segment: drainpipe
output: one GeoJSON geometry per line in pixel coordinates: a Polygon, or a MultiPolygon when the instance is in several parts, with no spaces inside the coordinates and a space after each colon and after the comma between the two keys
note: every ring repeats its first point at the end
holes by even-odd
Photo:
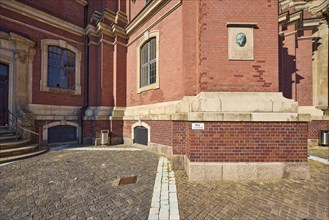
{"type": "MultiPolygon", "coordinates": [[[[83,92],[84,98],[83,97],[84,102],[83,106],[80,110],[79,123],[81,130],[80,140],[79,141],[81,145],[83,142],[83,118],[85,114],[85,110],[88,108],[89,104],[89,58],[89,45],[88,47],[89,41],[89,37],[86,35],[85,34],[84,41],[84,47],[85,45],[84,52],[85,56],[84,63],[84,88],[83,92]]],[[[84,28],[86,28],[88,24],[88,3],[84,8],[84,28]]]]}

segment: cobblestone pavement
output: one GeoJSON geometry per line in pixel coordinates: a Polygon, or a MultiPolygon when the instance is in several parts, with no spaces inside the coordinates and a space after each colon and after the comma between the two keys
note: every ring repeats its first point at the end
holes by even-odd
{"type": "Polygon", "coordinates": [[[179,210],[181,219],[271,219],[279,220],[284,219],[297,219],[301,220],[322,219],[329,219],[329,166],[315,161],[309,161],[311,166],[311,179],[303,181],[283,180],[263,182],[252,181],[236,182],[223,181],[221,182],[188,183],[186,174],[182,171],[175,171],[176,182],[177,186],[179,205],[179,210]]]}
{"type": "Polygon", "coordinates": [[[36,157],[19,161],[0,167],[0,219],[104,219],[147,219],[151,205],[152,195],[159,157],[154,154],[143,151],[65,151],[52,151],[46,154],[36,157]],[[137,182],[133,184],[122,185],[118,186],[119,178],[137,175],[137,182]]]}
{"type": "MultiPolygon", "coordinates": [[[[144,151],[130,151],[127,147],[124,151],[120,151],[116,148],[110,151],[96,150],[68,150],[52,151],[44,155],[16,162],[0,167],[0,219],[125,219],[148,219],[153,202],[151,203],[159,159],[157,155],[144,151]],[[118,186],[119,177],[138,175],[137,183],[118,186]]],[[[303,181],[284,180],[260,182],[254,181],[247,181],[233,182],[229,181],[194,183],[188,183],[185,171],[175,171],[175,175],[177,187],[179,215],[181,219],[298,219],[302,220],[321,219],[329,219],[329,166],[310,160],[311,170],[311,179],[303,181]]]]}
{"type": "Polygon", "coordinates": [[[329,146],[310,146],[308,149],[308,154],[313,155],[311,156],[316,156],[321,158],[329,160],[329,146]]]}

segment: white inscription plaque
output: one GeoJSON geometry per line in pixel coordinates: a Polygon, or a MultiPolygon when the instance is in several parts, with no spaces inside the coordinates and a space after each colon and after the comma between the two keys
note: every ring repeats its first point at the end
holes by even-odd
{"type": "Polygon", "coordinates": [[[204,130],[204,123],[192,123],[192,129],[195,130],[204,130]]]}

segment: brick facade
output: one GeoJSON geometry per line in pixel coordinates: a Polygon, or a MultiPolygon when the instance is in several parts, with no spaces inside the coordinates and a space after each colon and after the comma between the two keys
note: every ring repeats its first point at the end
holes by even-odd
{"type": "Polygon", "coordinates": [[[320,134],[320,131],[323,130],[329,130],[329,121],[321,120],[314,120],[308,123],[308,138],[311,139],[318,139],[320,134]]]}
{"type": "Polygon", "coordinates": [[[307,132],[307,123],[291,123],[249,122],[242,123],[238,122],[210,122],[205,124],[205,130],[200,131],[191,129],[191,124],[189,127],[189,146],[188,155],[190,160],[194,162],[307,162],[307,148],[306,144],[307,140],[306,136],[307,132]]]}
{"type": "MultiPolygon", "coordinates": [[[[307,138],[314,138],[320,129],[328,129],[328,121],[313,121],[307,124],[308,116],[300,114],[298,106],[312,106],[314,102],[314,86],[312,37],[316,26],[310,25],[302,29],[293,21],[289,21],[291,13],[298,13],[300,23],[305,18],[311,19],[312,15],[306,10],[304,14],[295,10],[293,6],[283,9],[281,2],[253,0],[244,5],[237,1],[219,0],[171,1],[167,0],[157,1],[104,0],[100,1],[42,1],[14,0],[0,2],[1,33],[17,33],[23,38],[36,43],[31,46],[36,53],[29,57],[31,63],[31,100],[25,102],[24,106],[12,106],[21,111],[31,112],[38,119],[35,123],[36,127],[52,122],[63,124],[71,121],[81,131],[80,138],[92,142],[101,129],[110,130],[110,137],[118,143],[132,137],[131,130],[134,123],[145,123],[150,129],[150,144],[168,147],[173,157],[185,155],[190,163],[274,163],[307,162],[307,138]],[[81,53],[80,95],[68,90],[48,91],[42,90],[42,77],[49,72],[41,72],[43,66],[41,42],[46,39],[58,41],[60,45],[70,44],[81,53]],[[155,87],[140,88],[140,48],[152,37],[156,37],[157,58],[156,63],[157,78],[155,87]],[[247,39],[249,43],[248,52],[252,51],[252,58],[245,58],[230,59],[229,54],[233,45],[238,48],[237,33],[232,44],[230,28],[233,23],[237,27],[249,28],[252,37],[247,39]],[[191,127],[196,118],[205,125],[205,130],[193,130],[191,127]],[[244,98],[238,103],[234,102],[240,91],[244,98]],[[211,95],[222,92],[221,100],[211,95]],[[279,16],[278,22],[278,13],[289,13],[283,18],[279,16]],[[281,91],[286,98],[296,100],[298,103],[282,98],[281,91]]],[[[20,52],[19,47],[10,49],[13,57],[11,65],[16,65],[16,54],[20,52]]],[[[1,61],[8,59],[0,54],[1,61]]],[[[324,82],[321,77],[317,81],[324,82]]],[[[0,40],[5,39],[2,34],[0,40]]]]}
{"type": "MultiPolygon", "coordinates": [[[[308,123],[275,122],[204,122],[205,130],[192,130],[192,122],[168,121],[143,121],[150,126],[151,136],[151,143],[172,146],[174,155],[187,154],[191,162],[307,162],[307,145],[308,123]]],[[[125,121],[125,136],[131,137],[131,128],[133,121],[125,121]]]]}
{"type": "MultiPolygon", "coordinates": [[[[36,42],[34,59],[33,64],[32,93],[33,93],[32,100],[34,104],[50,104],[56,105],[75,106],[79,106],[83,105],[83,95],[73,95],[66,93],[49,93],[40,91],[41,69],[41,40],[46,39],[52,39],[56,40],[63,39],[58,36],[63,36],[73,41],[68,41],[68,43],[75,47],[83,53],[84,47],[82,44],[83,38],[70,33],[40,22],[30,18],[26,17],[5,9],[1,9],[1,14],[10,18],[17,22],[26,23],[42,30],[46,30],[46,32],[37,31],[28,27],[21,25],[17,25],[12,22],[1,22],[1,28],[9,32],[11,31],[19,33],[22,33],[30,39],[36,42]]],[[[84,74],[84,68],[83,64],[84,60],[84,54],[82,54],[81,69],[81,80],[82,90],[84,87],[84,82],[83,78],[84,74]]]]}
{"type": "Polygon", "coordinates": [[[277,1],[268,1],[264,4],[259,4],[259,1],[249,1],[248,5],[240,4],[230,1],[222,1],[202,0],[197,7],[198,11],[198,74],[197,78],[198,82],[198,91],[237,91],[254,92],[261,91],[266,92],[273,91],[278,91],[277,73],[278,59],[277,22],[270,18],[277,16],[277,1]],[[249,23],[256,23],[257,27],[254,30],[254,60],[250,61],[242,60],[233,61],[228,59],[228,30],[226,26],[228,22],[249,23]]]}

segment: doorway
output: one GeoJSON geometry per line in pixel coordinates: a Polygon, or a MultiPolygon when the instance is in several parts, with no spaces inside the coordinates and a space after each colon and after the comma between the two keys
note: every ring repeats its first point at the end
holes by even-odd
{"type": "Polygon", "coordinates": [[[3,126],[8,125],[8,103],[9,85],[9,65],[8,65],[1,63],[0,64],[0,126],[3,126]]]}

